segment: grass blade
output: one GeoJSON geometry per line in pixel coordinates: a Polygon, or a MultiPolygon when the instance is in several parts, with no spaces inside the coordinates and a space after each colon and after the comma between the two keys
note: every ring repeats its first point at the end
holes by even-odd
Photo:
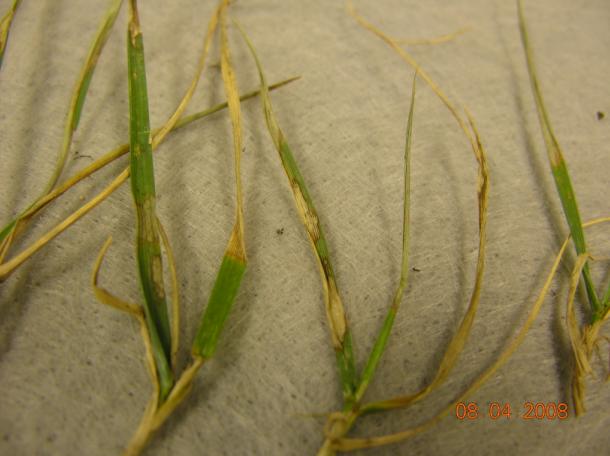
{"type": "Polygon", "coordinates": [[[170,364],[171,356],[171,333],[163,281],[163,273],[158,226],[155,207],[156,201],[151,139],[149,120],[147,86],[144,56],[143,39],[138,16],[137,0],[130,0],[129,19],[127,34],[128,77],[130,119],[130,155],[131,187],[136,209],[137,225],[136,251],[140,282],[144,298],[144,311],[153,349],[157,371],[159,376],[161,401],[167,397],[173,385],[173,375],[170,364]]]}
{"type": "MultiPolygon", "coordinates": [[[[533,53],[530,43],[521,0],[517,0],[517,5],[521,38],[526,58],[527,66],[540,124],[547,152],[549,162],[565,216],[568,223],[576,251],[579,256],[586,253],[586,243],[576,198],[561,148],[555,136],[544,102],[537,75],[533,53]]],[[[598,297],[593,284],[588,264],[585,264],[582,273],[588,298],[593,312],[592,321],[599,320],[603,315],[604,311],[598,297]]]]}
{"type": "Polygon", "coordinates": [[[21,0],[14,0],[12,5],[7,12],[0,21],[0,69],[3,61],[4,54],[8,40],[10,28],[13,19],[16,11],[21,3],[21,0]]]}
{"type": "Polygon", "coordinates": [[[399,284],[395,293],[393,301],[377,339],[370,354],[364,369],[356,392],[355,399],[357,403],[361,400],[376,370],[381,357],[385,350],[393,325],[396,315],[401,305],[403,293],[407,283],[409,269],[408,264],[409,255],[410,209],[411,167],[411,150],[413,119],[415,103],[416,86],[417,72],[416,72],[413,80],[410,107],[408,116],[404,160],[403,218],[402,253],[401,270],[399,284]]]}
{"type": "Polygon", "coordinates": [[[64,168],[74,133],[78,127],[82,111],[90,83],[100,55],[106,43],[121,7],[123,0],[111,0],[110,5],[98,29],[74,89],[65,125],[63,139],[55,169],[43,192],[43,196],[54,188],[64,168]]]}
{"type": "Polygon", "coordinates": [[[243,145],[239,94],[232,64],[227,34],[226,17],[226,2],[223,3],[220,15],[221,49],[221,71],[232,124],[234,153],[236,188],[236,217],[234,226],[204,314],[199,328],[193,343],[192,351],[194,356],[209,359],[214,355],[220,335],[238,292],[247,264],[244,237],[243,206],[243,198],[241,178],[241,154],[243,145]]]}
{"type": "Polygon", "coordinates": [[[319,220],[316,210],[305,183],[290,149],[273,113],[266,81],[261,63],[251,42],[241,27],[237,24],[240,31],[249,48],[257,67],[261,84],[261,98],[268,129],[290,184],[298,211],[306,230],[313,250],[317,258],[325,293],[325,307],[333,345],[340,374],[345,404],[352,404],[356,385],[356,375],[352,350],[351,336],[343,306],[338,291],[326,241],[319,220]]]}

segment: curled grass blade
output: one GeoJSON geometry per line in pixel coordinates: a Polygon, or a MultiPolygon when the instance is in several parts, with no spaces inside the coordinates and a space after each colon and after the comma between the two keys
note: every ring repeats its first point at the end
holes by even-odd
{"type": "Polygon", "coordinates": [[[377,368],[379,362],[385,350],[393,325],[396,315],[401,305],[403,294],[407,284],[409,269],[408,265],[409,261],[410,205],[411,171],[411,153],[413,118],[415,105],[417,71],[413,80],[410,107],[408,117],[406,135],[404,159],[403,217],[402,246],[402,253],[401,270],[399,284],[381,330],[370,354],[362,374],[355,396],[356,403],[360,402],[377,368]]]}
{"type": "Polygon", "coordinates": [[[110,5],[97,31],[76,84],[74,88],[65,124],[63,138],[54,171],[40,196],[21,214],[0,232],[0,263],[4,259],[15,236],[13,232],[20,229],[21,222],[33,208],[54,189],[64,169],[72,141],[73,135],[77,128],[90,83],[100,55],[108,38],[122,4],[122,0],[112,0],[110,5]]]}
{"type": "Polygon", "coordinates": [[[214,355],[220,335],[238,292],[247,264],[244,239],[243,198],[241,178],[241,154],[243,145],[240,106],[238,89],[232,63],[227,35],[226,16],[226,8],[220,12],[221,72],[228,104],[232,127],[236,186],[236,217],[230,238],[205,311],[193,343],[192,351],[195,356],[208,359],[214,355]]]}
{"type": "MultiPolygon", "coordinates": [[[[126,168],[103,190],[61,222],[28,247],[5,263],[0,263],[0,282],[48,243],[108,197],[126,181],[129,176],[129,168],[126,168]]],[[[39,201],[32,207],[20,221],[19,228],[15,230],[12,229],[17,220],[14,220],[4,227],[0,235],[0,240],[6,241],[9,235],[16,236],[25,228],[25,223],[53,200],[61,195],[83,179],[125,154],[129,151],[129,144],[124,144],[109,152],[101,158],[76,174],[39,201]]],[[[226,108],[228,103],[224,102],[210,108],[182,118],[174,127],[174,131],[226,108]]],[[[269,90],[275,90],[300,78],[300,75],[269,86],[269,90]]],[[[257,96],[261,90],[255,90],[241,97],[241,101],[257,96]]]]}
{"type": "Polygon", "coordinates": [[[14,0],[13,3],[7,12],[0,21],[0,68],[1,70],[4,54],[8,40],[11,25],[15,14],[22,0],[14,0]]]}
{"type": "Polygon", "coordinates": [[[171,365],[171,333],[163,280],[163,271],[158,226],[155,206],[156,201],[151,139],[149,120],[147,86],[144,57],[143,38],[138,17],[137,0],[129,0],[129,20],[127,34],[128,78],[130,119],[130,163],[132,195],[135,203],[137,224],[136,252],[139,276],[144,299],[144,311],[148,331],[151,339],[156,367],[159,377],[161,402],[167,397],[174,383],[171,365]]]}
{"type": "MultiPolygon", "coordinates": [[[[546,148],[549,162],[566,220],[569,226],[575,248],[578,255],[586,254],[587,248],[576,198],[562,150],[554,133],[544,101],[537,75],[533,53],[530,42],[521,0],[517,0],[520,33],[526,59],[529,77],[546,148]]],[[[592,309],[592,321],[600,320],[605,312],[595,290],[588,265],[586,263],[582,272],[588,299],[592,309]]]]}
{"type": "Polygon", "coordinates": [[[292,190],[297,209],[307,232],[310,243],[317,259],[324,289],[326,313],[341,380],[344,399],[346,406],[353,402],[356,385],[356,374],[352,349],[351,336],[342,302],[339,295],[327,245],[314,204],[288,144],[273,113],[265,76],[260,61],[252,44],[243,29],[236,23],[249,49],[257,67],[261,84],[261,98],[266,121],[271,138],[278,153],[292,190]]]}
{"type": "MultiPolygon", "coordinates": [[[[332,441],[332,449],[336,451],[352,451],[358,449],[376,447],[400,442],[419,434],[431,428],[453,410],[457,403],[466,400],[481,386],[501,367],[506,363],[516,349],[520,346],[539,313],[553,281],[567,247],[571,241],[569,236],[562,245],[554,261],[551,269],[540,292],[537,297],[523,325],[516,334],[510,343],[490,366],[474,380],[472,384],[447,406],[436,415],[422,424],[406,430],[392,434],[377,437],[359,438],[338,438],[332,441]]],[[[610,216],[583,223],[583,229],[597,224],[610,222],[610,216]]],[[[354,419],[349,416],[343,420],[354,419]]],[[[367,406],[362,409],[366,410],[367,406]]]]}

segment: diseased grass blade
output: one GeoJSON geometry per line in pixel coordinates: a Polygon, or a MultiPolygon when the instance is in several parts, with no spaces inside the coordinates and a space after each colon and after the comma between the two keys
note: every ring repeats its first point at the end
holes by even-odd
{"type": "Polygon", "coordinates": [[[232,124],[234,153],[236,188],[236,218],[232,232],[205,311],[193,344],[192,352],[194,356],[204,359],[209,359],[214,355],[220,335],[238,292],[246,268],[247,262],[244,239],[243,204],[241,177],[241,154],[243,145],[239,95],[231,59],[227,34],[226,17],[226,8],[224,4],[220,14],[221,48],[221,71],[232,124]]]}
{"type": "MultiPolygon", "coordinates": [[[[332,449],[336,451],[352,451],[357,449],[368,448],[386,445],[406,440],[429,429],[455,409],[457,403],[465,401],[501,367],[507,362],[516,349],[520,346],[539,313],[552,284],[554,278],[559,268],[564,254],[570,242],[569,236],[562,245],[554,261],[551,269],[540,292],[537,297],[524,323],[510,343],[487,369],[475,379],[473,383],[448,405],[436,415],[422,424],[406,430],[392,434],[377,437],[357,438],[340,438],[333,441],[332,449]]],[[[583,229],[601,223],[610,223],[610,216],[590,221],[583,224],[583,229]]]]}
{"type": "Polygon", "coordinates": [[[91,46],[73,92],[65,125],[63,139],[55,169],[44,190],[42,196],[46,195],[50,191],[54,188],[64,168],[72,141],[73,135],[78,127],[82,111],[91,80],[99,58],[109,36],[121,7],[123,0],[111,0],[110,5],[95,35],[94,41],[91,46]]]}
{"type": "Polygon", "coordinates": [[[355,396],[356,403],[360,402],[377,368],[379,362],[384,352],[394,323],[395,317],[400,307],[403,295],[407,282],[409,270],[408,264],[409,256],[410,222],[410,199],[411,177],[411,153],[413,118],[414,114],[416,89],[417,71],[413,80],[410,106],[407,123],[404,160],[403,218],[402,243],[402,253],[401,270],[399,284],[381,330],[370,354],[360,379],[355,396]]]}
{"type": "MultiPolygon", "coordinates": [[[[586,253],[586,243],[576,198],[561,148],[554,133],[545,105],[536,70],[533,52],[531,47],[521,0],[517,0],[517,5],[520,31],[534,98],[546,148],[549,162],[565,216],[569,226],[575,248],[578,255],[586,253]]],[[[595,290],[588,265],[585,264],[582,273],[588,298],[592,309],[592,321],[598,320],[603,317],[604,310],[595,290]]]]}
{"type": "Polygon", "coordinates": [[[56,185],[65,165],[74,133],[77,128],[86,96],[97,62],[113,26],[123,0],[112,0],[108,9],[96,34],[74,89],[65,125],[63,138],[54,171],[40,196],[22,213],[0,231],[0,262],[2,262],[10,247],[12,242],[15,238],[14,231],[19,231],[26,222],[24,218],[38,205],[39,201],[47,197],[56,185]]]}
{"type": "Polygon", "coordinates": [[[4,54],[8,40],[10,28],[13,19],[16,11],[21,3],[21,0],[14,0],[12,5],[7,12],[0,21],[0,68],[1,70],[4,54]]]}
{"type": "MultiPolygon", "coordinates": [[[[0,263],[0,282],[7,277],[29,258],[99,204],[118,189],[129,177],[129,168],[126,168],[103,190],[82,206],[28,247],[5,263],[0,263]]],[[[129,145],[125,144],[112,151],[71,178],[37,203],[21,221],[22,223],[78,182],[86,177],[129,151],[129,145]]],[[[227,107],[226,102],[205,110],[185,117],[175,124],[174,130],[180,128],[223,109],[227,107]]],[[[6,236],[10,234],[18,234],[20,229],[13,230],[11,226],[17,222],[14,220],[5,227],[2,232],[6,236]]],[[[269,90],[276,89],[299,78],[298,76],[269,86],[269,90]]],[[[245,95],[239,99],[251,98],[259,94],[260,90],[256,90],[245,95]]],[[[7,237],[1,238],[2,242],[6,241],[7,237]]]]}
{"type": "MultiPolygon", "coordinates": [[[[15,219],[8,223],[0,232],[0,243],[4,242],[9,234],[14,232],[14,235],[17,236],[28,220],[52,201],[64,193],[79,182],[96,172],[115,160],[129,152],[129,144],[124,144],[110,151],[62,183],[49,193],[39,200],[31,207],[21,215],[19,230],[13,231],[13,228],[18,219],[15,219]]],[[[180,118],[175,124],[171,130],[173,132],[194,122],[204,118],[227,108],[227,103],[223,102],[205,110],[180,118]]],[[[269,88],[269,90],[275,90],[299,79],[301,76],[295,76],[273,84],[269,88]]],[[[260,89],[248,92],[240,97],[240,101],[248,100],[255,97],[260,93],[260,89]]],[[[160,144],[160,140],[153,143],[153,151],[155,150],[155,146],[160,144]]],[[[155,137],[160,128],[153,130],[153,137],[155,137]]],[[[0,274],[0,281],[2,278],[2,274],[0,274]]],[[[2,249],[0,246],[0,253],[2,249]]]]}
{"type": "Polygon", "coordinates": [[[261,84],[261,98],[268,129],[290,184],[298,211],[307,232],[311,244],[318,261],[325,294],[325,307],[333,345],[340,374],[345,404],[352,404],[356,386],[356,374],[352,349],[351,336],[342,302],[339,295],[326,241],[319,220],[316,210],[305,183],[290,149],[273,113],[265,76],[260,62],[252,44],[242,28],[236,23],[243,37],[249,48],[257,67],[261,84]]]}
{"type": "Polygon", "coordinates": [[[143,39],[138,16],[137,0],[130,0],[129,19],[127,34],[128,77],[130,119],[130,157],[131,185],[136,211],[137,225],[136,252],[140,282],[144,299],[144,311],[154,353],[156,367],[159,377],[161,402],[167,397],[173,385],[173,373],[171,369],[171,333],[163,281],[163,271],[157,220],[155,206],[156,202],[150,126],[149,120],[147,86],[144,56],[143,39]]]}

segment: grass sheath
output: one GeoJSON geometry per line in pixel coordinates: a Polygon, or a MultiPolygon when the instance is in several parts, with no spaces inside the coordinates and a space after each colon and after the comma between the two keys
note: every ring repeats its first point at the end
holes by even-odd
{"type": "Polygon", "coordinates": [[[273,112],[266,80],[259,58],[253,45],[242,28],[236,23],[249,49],[257,67],[261,84],[261,99],[267,125],[271,138],[279,156],[290,185],[298,212],[308,235],[309,240],[318,262],[325,295],[325,308],[333,345],[340,375],[344,400],[347,405],[353,403],[356,386],[356,373],[352,349],[351,336],[342,302],[339,294],[327,245],[314,204],[288,144],[281,130],[273,112]]]}
{"type": "Polygon", "coordinates": [[[4,54],[8,40],[11,25],[15,14],[22,0],[14,0],[10,8],[5,14],[0,21],[0,68],[1,70],[4,54]]]}
{"type": "Polygon", "coordinates": [[[140,282],[144,299],[144,312],[153,350],[156,368],[159,378],[161,400],[165,399],[171,390],[174,380],[171,365],[171,333],[163,280],[163,272],[158,225],[155,206],[156,202],[152,149],[152,139],[150,130],[143,39],[138,16],[137,0],[129,0],[129,21],[127,33],[128,76],[130,122],[129,126],[130,140],[130,162],[131,188],[136,210],[137,227],[136,244],[136,253],[140,282]]]}
{"type": "MultiPolygon", "coordinates": [[[[562,150],[554,133],[544,101],[538,78],[532,49],[529,41],[529,37],[521,0],[517,0],[517,5],[521,38],[525,54],[529,77],[546,148],[549,162],[561,203],[570,231],[576,251],[579,256],[585,254],[587,250],[583,229],[576,198],[562,150]]],[[[594,287],[588,266],[585,262],[582,273],[587,294],[592,311],[592,322],[601,319],[607,310],[600,301],[594,287]]]]}
{"type": "MultiPolygon", "coordinates": [[[[129,144],[123,144],[110,151],[68,179],[34,204],[31,208],[21,215],[19,229],[12,231],[17,219],[10,221],[0,232],[0,244],[10,234],[14,241],[25,227],[25,223],[47,206],[51,202],[60,196],[82,180],[129,152],[129,144]]],[[[0,263],[0,282],[4,279],[27,259],[47,243],[111,194],[129,177],[129,169],[127,168],[102,192],[92,200],[83,206],[32,245],[6,263],[0,263]]],[[[207,109],[181,118],[170,131],[173,132],[194,122],[227,108],[227,101],[207,109]]],[[[269,87],[270,90],[275,90],[300,78],[295,76],[276,83],[269,87]]],[[[259,94],[261,90],[253,90],[241,96],[240,101],[251,99],[259,94]]],[[[153,151],[160,142],[153,142],[153,151]]],[[[155,129],[153,135],[154,137],[160,129],[155,129]]]]}

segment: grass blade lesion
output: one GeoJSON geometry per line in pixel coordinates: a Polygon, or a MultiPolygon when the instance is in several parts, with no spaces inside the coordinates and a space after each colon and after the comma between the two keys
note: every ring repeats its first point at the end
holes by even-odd
{"type": "Polygon", "coordinates": [[[351,334],[342,301],[339,294],[326,240],[320,222],[315,206],[290,148],[273,112],[265,75],[254,46],[242,28],[236,23],[247,45],[256,64],[261,84],[261,99],[266,122],[271,138],[276,149],[289,182],[297,209],[306,231],[319,266],[324,291],[326,315],[341,381],[344,403],[353,404],[357,383],[357,378],[351,339],[351,334]]]}

